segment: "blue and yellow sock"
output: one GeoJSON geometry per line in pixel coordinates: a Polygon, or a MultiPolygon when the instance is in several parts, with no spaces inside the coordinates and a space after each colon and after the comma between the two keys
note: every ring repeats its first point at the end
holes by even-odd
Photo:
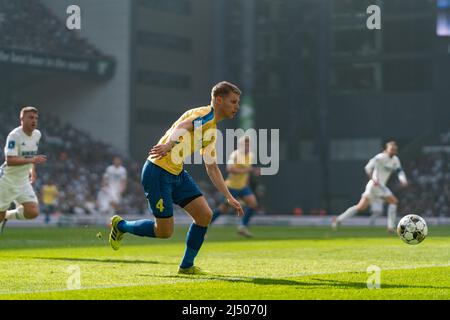
{"type": "Polygon", "coordinates": [[[129,221],[123,220],[119,222],[117,226],[119,230],[125,233],[129,233],[140,236],[151,237],[156,237],[154,229],[155,222],[151,220],[145,220],[129,221]]]}
{"type": "Polygon", "coordinates": [[[195,257],[196,257],[204,241],[204,238],[208,227],[203,227],[192,223],[187,234],[186,241],[186,247],[184,256],[180,266],[182,269],[188,268],[193,266],[195,257]]]}

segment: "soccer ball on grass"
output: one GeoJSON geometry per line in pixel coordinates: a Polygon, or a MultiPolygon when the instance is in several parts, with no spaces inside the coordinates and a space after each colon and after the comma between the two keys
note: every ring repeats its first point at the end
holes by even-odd
{"type": "Polygon", "coordinates": [[[410,214],[403,217],[399,222],[397,228],[397,233],[400,238],[406,243],[412,245],[421,243],[424,240],[428,233],[428,230],[426,222],[423,218],[414,214],[410,214]]]}

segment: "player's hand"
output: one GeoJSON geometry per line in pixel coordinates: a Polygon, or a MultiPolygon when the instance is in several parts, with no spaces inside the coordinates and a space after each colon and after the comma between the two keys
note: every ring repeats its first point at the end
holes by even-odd
{"type": "Polygon", "coordinates": [[[42,164],[46,162],[47,160],[47,156],[43,155],[37,155],[32,158],[32,163],[35,164],[42,164]]]}
{"type": "Polygon", "coordinates": [[[170,142],[165,144],[160,144],[153,147],[152,148],[149,153],[149,156],[153,159],[159,160],[160,159],[166,156],[173,146],[173,143],[170,142]]]}
{"type": "Polygon", "coordinates": [[[243,209],[240,203],[234,198],[232,197],[227,199],[228,204],[234,208],[237,212],[238,216],[243,216],[244,214],[243,209]]]}

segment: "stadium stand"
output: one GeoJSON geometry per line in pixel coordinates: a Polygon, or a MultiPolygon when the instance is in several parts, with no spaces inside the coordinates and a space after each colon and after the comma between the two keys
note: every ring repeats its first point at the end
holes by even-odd
{"type": "Polygon", "coordinates": [[[87,58],[93,58],[101,56],[101,53],[93,46],[75,32],[71,32],[65,28],[61,28],[62,21],[44,5],[40,1],[18,0],[0,0],[0,12],[3,18],[0,21],[0,26],[2,33],[0,40],[0,47],[4,48],[25,50],[29,51],[62,55],[74,55],[87,58]]]}
{"type": "Polygon", "coordinates": [[[422,155],[406,164],[405,168],[410,180],[410,186],[400,194],[400,199],[403,212],[421,214],[424,216],[450,216],[450,130],[439,135],[439,139],[435,144],[422,147],[422,155]]]}

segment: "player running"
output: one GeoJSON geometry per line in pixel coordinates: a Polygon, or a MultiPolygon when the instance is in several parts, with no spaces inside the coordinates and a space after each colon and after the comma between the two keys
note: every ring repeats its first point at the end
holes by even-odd
{"type": "Polygon", "coordinates": [[[236,86],[228,82],[221,82],[213,87],[211,94],[211,105],[192,109],[185,112],[171,127],[153,148],[149,151],[149,156],[142,170],[141,181],[152,212],[155,217],[155,221],[149,220],[127,221],[116,215],[112,219],[109,241],[112,248],[118,250],[124,233],[156,238],[168,238],[172,236],[174,229],[173,204],[178,204],[194,219],[187,234],[185,254],[178,270],[178,274],[206,274],[203,270],[194,265],[194,261],[204,241],[204,237],[211,220],[212,212],[198,187],[187,171],[183,170],[183,160],[199,149],[205,162],[207,174],[219,191],[223,193],[230,205],[235,208],[239,216],[244,215],[241,205],[231,194],[226,185],[216,162],[216,124],[225,119],[232,119],[238,111],[241,92],[236,86]]]}
{"type": "Polygon", "coordinates": [[[406,176],[401,166],[399,158],[397,157],[398,147],[396,141],[391,141],[385,144],[385,150],[371,159],[366,166],[365,170],[370,179],[362,196],[358,204],[347,209],[344,213],[333,219],[332,226],[334,230],[341,224],[343,220],[352,216],[359,212],[366,211],[370,204],[377,203],[381,200],[388,203],[387,224],[387,230],[391,233],[395,232],[395,225],[398,201],[386,184],[393,171],[397,173],[402,186],[407,186],[408,184],[406,176]]]}
{"type": "MultiPolygon", "coordinates": [[[[247,237],[251,237],[254,235],[248,230],[250,220],[258,206],[257,200],[249,185],[249,177],[251,173],[259,175],[259,168],[252,167],[253,155],[250,149],[250,138],[247,136],[242,136],[238,142],[238,148],[230,154],[227,164],[227,169],[228,175],[226,182],[231,194],[236,198],[241,198],[245,203],[245,213],[238,227],[238,234],[247,237]]],[[[228,204],[224,201],[214,210],[211,223],[213,223],[220,215],[225,214],[228,208],[228,204]]]]}
{"type": "Polygon", "coordinates": [[[38,199],[33,189],[32,184],[36,180],[37,176],[35,168],[35,164],[42,164],[46,162],[46,156],[37,154],[41,133],[37,128],[39,115],[38,110],[34,107],[29,106],[22,108],[20,115],[21,125],[9,133],[4,150],[5,156],[5,162],[0,168],[0,232],[2,233],[7,221],[15,219],[18,220],[35,219],[39,214],[39,210],[38,199]],[[12,210],[7,210],[10,206],[12,202],[16,202],[16,208],[12,210]]]}
{"type": "Polygon", "coordinates": [[[102,190],[106,195],[104,198],[103,211],[110,212],[112,208],[114,210],[118,210],[123,194],[126,189],[127,183],[127,171],[123,165],[122,167],[122,161],[120,157],[116,156],[113,160],[113,165],[108,166],[103,176],[103,186],[102,190]]]}

